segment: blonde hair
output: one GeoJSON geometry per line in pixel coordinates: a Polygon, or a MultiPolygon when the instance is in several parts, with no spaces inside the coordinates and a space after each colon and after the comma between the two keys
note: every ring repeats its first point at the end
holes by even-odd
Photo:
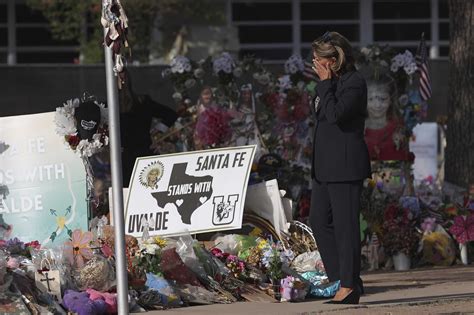
{"type": "Polygon", "coordinates": [[[355,69],[354,64],[354,59],[353,55],[352,48],[349,42],[345,37],[340,34],[336,32],[326,32],[324,35],[313,41],[312,45],[313,53],[319,57],[328,58],[335,58],[336,62],[333,64],[331,66],[332,71],[338,74],[353,70],[355,69]]]}

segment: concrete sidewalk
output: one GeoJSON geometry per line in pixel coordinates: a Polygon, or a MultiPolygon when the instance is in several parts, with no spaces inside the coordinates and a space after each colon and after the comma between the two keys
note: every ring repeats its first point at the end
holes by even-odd
{"type": "Polygon", "coordinates": [[[406,272],[384,272],[370,273],[362,276],[365,283],[366,293],[361,299],[361,305],[347,306],[324,304],[325,300],[314,300],[297,303],[271,303],[241,302],[223,305],[195,306],[170,310],[149,312],[146,314],[192,314],[196,315],[203,314],[311,314],[319,313],[348,314],[437,314],[441,313],[458,314],[474,314],[474,265],[469,266],[458,266],[443,268],[435,267],[423,269],[416,269],[406,272]]]}

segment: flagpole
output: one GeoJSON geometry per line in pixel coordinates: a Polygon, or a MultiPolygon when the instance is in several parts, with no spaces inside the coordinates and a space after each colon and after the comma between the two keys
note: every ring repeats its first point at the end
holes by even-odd
{"type": "Polygon", "coordinates": [[[117,83],[117,79],[114,74],[113,69],[113,57],[111,48],[104,45],[106,78],[107,98],[109,125],[110,147],[111,177],[112,175],[113,215],[114,223],[116,276],[117,282],[117,297],[118,315],[129,315],[128,302],[128,275],[126,266],[125,235],[125,230],[123,204],[123,193],[122,172],[121,149],[119,109],[117,83]]]}

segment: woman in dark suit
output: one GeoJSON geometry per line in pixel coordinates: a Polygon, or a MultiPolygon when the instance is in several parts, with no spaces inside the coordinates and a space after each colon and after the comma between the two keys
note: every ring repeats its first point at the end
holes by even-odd
{"type": "Polygon", "coordinates": [[[360,276],[360,246],[359,207],[363,180],[371,175],[369,155],[364,138],[364,125],[367,114],[367,89],[365,80],[355,69],[351,45],[345,37],[335,32],[328,32],[313,42],[313,68],[321,80],[316,87],[317,95],[311,107],[317,122],[313,140],[312,191],[310,221],[330,281],[341,280],[341,288],[330,303],[358,304],[363,288],[360,276]]]}

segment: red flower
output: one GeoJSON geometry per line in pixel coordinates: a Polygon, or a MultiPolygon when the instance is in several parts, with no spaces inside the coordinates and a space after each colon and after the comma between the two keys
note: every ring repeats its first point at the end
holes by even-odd
{"type": "Polygon", "coordinates": [[[77,135],[67,135],[65,136],[66,140],[73,149],[76,148],[80,141],[80,137],[77,135]]]}
{"type": "Polygon", "coordinates": [[[36,240],[37,241],[33,241],[25,244],[25,247],[30,248],[36,249],[40,249],[41,247],[40,243],[36,240]]]}

